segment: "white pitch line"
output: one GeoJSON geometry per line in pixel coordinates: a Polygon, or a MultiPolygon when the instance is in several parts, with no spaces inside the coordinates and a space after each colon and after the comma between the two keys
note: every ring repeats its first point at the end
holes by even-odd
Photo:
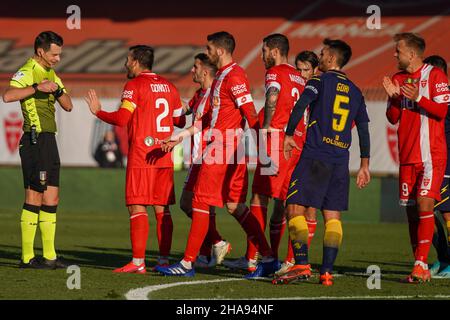
{"type": "Polygon", "coordinates": [[[132,289],[125,294],[126,300],[149,300],[148,295],[152,292],[173,287],[185,285],[190,285],[205,284],[221,282],[237,281],[246,280],[241,278],[234,278],[232,279],[221,279],[211,280],[189,281],[172,283],[168,284],[158,285],[147,286],[142,288],[132,289]]]}
{"type": "MultiPolygon", "coordinates": [[[[307,296],[297,297],[287,297],[275,298],[271,297],[265,298],[233,298],[229,299],[225,298],[215,299],[214,298],[208,299],[186,299],[189,300],[340,300],[363,299],[437,299],[450,299],[450,295],[393,295],[389,296],[373,295],[367,295],[365,296],[321,296],[311,297],[307,296]]],[[[240,278],[233,278],[231,279],[221,279],[209,280],[189,281],[179,282],[167,284],[147,286],[142,288],[132,289],[125,294],[126,300],[149,300],[149,294],[161,290],[178,286],[191,285],[225,282],[234,281],[241,281],[246,279],[240,278]]]]}

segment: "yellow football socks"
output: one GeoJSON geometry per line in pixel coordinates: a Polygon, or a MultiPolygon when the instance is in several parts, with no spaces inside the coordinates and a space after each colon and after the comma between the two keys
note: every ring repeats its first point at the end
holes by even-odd
{"type": "Polygon", "coordinates": [[[25,263],[29,263],[30,259],[34,258],[34,240],[36,232],[38,219],[38,214],[28,210],[24,209],[23,208],[21,216],[21,224],[20,222],[21,227],[22,247],[22,261],[25,263]]]}
{"type": "Polygon", "coordinates": [[[343,232],[342,225],[341,221],[336,219],[331,219],[326,222],[325,226],[324,241],[324,247],[328,247],[339,248],[341,244],[343,236],[343,232]]]}
{"type": "Polygon", "coordinates": [[[290,219],[288,224],[290,239],[298,242],[303,244],[307,244],[308,242],[308,237],[309,233],[307,224],[306,220],[304,216],[295,216],[294,218],[290,219]]]}
{"type": "Polygon", "coordinates": [[[449,220],[447,221],[446,222],[447,231],[448,239],[448,243],[450,243],[450,220],[449,220]]]}
{"type": "Polygon", "coordinates": [[[56,255],[54,243],[55,239],[56,223],[56,213],[51,213],[41,210],[39,216],[39,225],[41,233],[42,242],[43,248],[43,257],[49,260],[53,260],[56,259],[56,255]]]}

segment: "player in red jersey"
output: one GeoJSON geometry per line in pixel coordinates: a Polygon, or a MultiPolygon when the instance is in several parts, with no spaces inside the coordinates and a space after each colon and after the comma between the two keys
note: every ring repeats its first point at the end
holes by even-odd
{"type": "MultiPolygon", "coordinates": [[[[193,121],[197,121],[200,131],[191,137],[191,163],[180,200],[180,207],[191,219],[192,215],[192,207],[193,189],[197,179],[202,159],[202,153],[206,146],[206,140],[202,138],[209,128],[210,119],[209,115],[210,105],[210,88],[217,70],[216,66],[211,63],[205,53],[199,53],[194,58],[194,65],[191,70],[193,79],[193,82],[200,84],[200,88],[196,92],[188,104],[189,108],[188,113],[192,113],[193,117],[193,121]]],[[[222,239],[216,228],[215,207],[211,206],[210,210],[209,229],[201,248],[199,255],[195,262],[195,267],[211,267],[221,263],[224,257],[229,252],[230,244],[222,239]],[[213,255],[211,256],[211,250],[213,255]]]]}
{"type": "Polygon", "coordinates": [[[396,50],[394,55],[398,61],[398,67],[401,71],[393,76],[392,80],[388,77],[384,78],[383,85],[389,97],[388,101],[387,118],[392,124],[399,123],[398,132],[398,140],[400,164],[399,174],[400,192],[400,205],[407,206],[410,239],[415,258],[414,269],[405,281],[409,282],[425,282],[430,280],[430,273],[428,269],[427,260],[433,234],[434,224],[433,208],[435,200],[440,201],[440,189],[446,166],[446,140],[444,130],[444,122],[448,107],[447,104],[450,98],[447,77],[441,69],[422,63],[425,46],[424,38],[412,33],[403,33],[393,36],[396,43],[396,50]]]}
{"type": "Polygon", "coordinates": [[[123,267],[113,272],[145,273],[145,251],[149,227],[146,206],[153,206],[157,222],[157,233],[160,255],[158,263],[168,265],[168,257],[170,252],[173,226],[169,209],[169,205],[175,203],[175,199],[173,179],[173,162],[170,153],[161,151],[161,143],[164,137],[172,133],[174,125],[181,127],[185,126],[185,119],[179,94],[174,85],[162,77],[151,72],[154,58],[154,49],[144,45],[130,47],[127,58],[126,67],[130,81],[126,83],[122,96],[122,104],[118,111],[109,113],[101,110],[101,104],[94,90],[89,91],[86,100],[92,113],[105,122],[115,125],[128,127],[129,151],[126,175],[126,203],[130,216],[130,232],[133,256],[132,261],[123,267]]]}
{"type": "MultiPolygon", "coordinates": [[[[194,189],[192,223],[183,260],[179,263],[157,270],[166,275],[191,276],[195,274],[192,264],[195,259],[208,230],[209,212],[210,206],[226,207],[228,212],[236,218],[250,238],[254,238],[258,243],[258,250],[263,257],[255,272],[248,274],[247,278],[266,276],[277,270],[278,262],[273,256],[263,231],[245,203],[246,199],[248,181],[245,155],[242,151],[242,135],[246,118],[250,128],[256,127],[258,120],[245,71],[234,62],[232,56],[235,45],[235,41],[232,35],[226,32],[218,32],[207,36],[207,55],[211,62],[217,66],[218,71],[211,88],[211,121],[207,136],[208,145],[203,155],[203,160],[194,189]]],[[[181,137],[191,135],[195,130],[195,126],[172,138],[171,141],[179,142],[181,137]]]]}
{"type": "MultiPolygon", "coordinates": [[[[289,41],[286,36],[279,34],[271,34],[263,39],[262,57],[266,70],[265,80],[266,96],[264,109],[260,112],[259,117],[263,130],[263,135],[259,137],[265,140],[262,145],[260,140],[259,160],[257,164],[252,187],[251,214],[259,221],[261,229],[265,230],[267,217],[267,209],[269,198],[274,198],[274,209],[270,221],[270,239],[271,247],[275,257],[278,258],[278,248],[286,225],[284,201],[286,199],[290,176],[298,159],[294,157],[288,160],[284,158],[282,146],[285,128],[290,114],[295,103],[304,89],[305,81],[294,67],[288,64],[289,41]],[[266,153],[270,158],[271,163],[262,158],[266,153]]],[[[247,249],[245,257],[224,264],[231,268],[247,269],[255,268],[257,251],[255,239],[247,239],[247,249]]],[[[299,125],[296,136],[298,145],[303,146],[306,128],[305,124],[302,120],[299,125]]]]}

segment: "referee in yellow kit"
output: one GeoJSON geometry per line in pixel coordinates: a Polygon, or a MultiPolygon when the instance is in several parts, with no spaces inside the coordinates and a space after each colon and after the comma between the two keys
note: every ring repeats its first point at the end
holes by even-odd
{"type": "Polygon", "coordinates": [[[3,102],[9,102],[20,101],[24,122],[23,129],[24,133],[20,142],[20,153],[25,191],[25,200],[21,216],[22,255],[19,267],[24,268],[50,269],[63,268],[67,267],[66,263],[56,255],[54,243],[56,226],[56,214],[58,202],[60,161],[55,136],[57,130],[55,118],[55,102],[57,101],[64,110],[70,112],[73,107],[71,99],[67,93],[61,80],[55,73],[53,68],[60,60],[63,42],[62,37],[51,31],[46,31],[41,33],[36,37],[34,47],[34,56],[27,61],[14,75],[10,81],[10,85],[3,95],[3,102]],[[43,259],[37,259],[34,254],[34,239],[38,223],[41,233],[43,248],[43,259]]]}

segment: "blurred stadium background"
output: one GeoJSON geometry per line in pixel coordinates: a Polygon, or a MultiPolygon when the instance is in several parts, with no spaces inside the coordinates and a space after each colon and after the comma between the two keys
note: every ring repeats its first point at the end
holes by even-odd
{"type": "MultiPolygon", "coordinates": [[[[404,214],[398,206],[397,177],[398,163],[396,129],[385,120],[386,97],[381,86],[382,77],[397,72],[392,37],[395,33],[411,31],[421,34],[427,42],[426,55],[438,54],[448,59],[450,55],[450,2],[438,0],[418,1],[362,1],[340,0],[336,1],[314,0],[265,2],[257,1],[240,1],[214,2],[201,0],[193,2],[185,1],[169,5],[162,2],[76,1],[60,1],[47,5],[31,2],[11,2],[0,11],[0,94],[4,91],[14,73],[33,53],[34,39],[39,32],[51,29],[64,37],[63,58],[56,68],[74,102],[74,109],[70,114],[57,109],[58,133],[57,137],[62,164],[60,213],[81,214],[81,222],[87,215],[99,212],[121,214],[113,216],[121,223],[123,247],[128,248],[126,211],[124,205],[124,170],[99,170],[93,156],[93,151],[107,127],[99,124],[89,112],[83,98],[89,88],[97,89],[104,108],[111,111],[118,107],[121,91],[126,80],[124,64],[128,47],[137,44],[148,44],[154,46],[156,55],[154,71],[167,77],[179,88],[182,98],[188,100],[197,88],[192,82],[190,72],[194,55],[204,50],[207,34],[222,30],[228,31],[236,37],[237,46],[234,57],[247,71],[258,110],[264,104],[264,67],[260,57],[262,38],[271,33],[280,32],[288,36],[291,45],[290,60],[292,64],[296,54],[304,49],[319,52],[324,37],[339,38],[348,42],[353,50],[352,60],[343,70],[364,92],[371,120],[370,127],[372,144],[371,167],[374,178],[368,189],[357,192],[353,183],[350,198],[350,209],[343,221],[371,223],[404,221],[404,214]],[[367,7],[375,3],[381,7],[381,30],[366,28],[367,7]],[[77,4],[81,10],[81,29],[68,30],[66,21],[71,14],[66,12],[68,5],[77,4]]],[[[3,229],[5,242],[17,247],[10,258],[19,258],[17,250],[20,245],[18,215],[23,199],[18,143],[21,136],[22,118],[19,103],[4,103],[0,101],[0,214],[9,219],[10,230],[3,229]]],[[[359,153],[356,135],[350,165],[352,171],[359,167],[359,153]]],[[[115,129],[124,153],[126,153],[126,135],[124,130],[115,129]]],[[[180,194],[185,172],[176,173],[177,198],[180,194]]],[[[177,247],[182,251],[185,237],[184,233],[177,247]]],[[[407,231],[404,225],[404,242],[403,247],[407,247],[407,231]]],[[[62,221],[58,238],[66,230],[62,221]]],[[[180,209],[172,209],[175,214],[181,216],[180,209]]],[[[186,228],[188,221],[183,215],[182,221],[186,228]]],[[[13,251],[3,248],[4,255],[13,251]]],[[[250,157],[255,149],[250,148],[250,157]]]]}
{"type": "MultiPolygon", "coordinates": [[[[151,2],[130,6],[118,1],[61,1],[50,6],[19,3],[12,3],[1,10],[0,18],[0,94],[15,71],[32,55],[35,35],[44,30],[52,30],[64,36],[63,57],[56,69],[73,98],[75,107],[72,113],[57,111],[59,149],[63,166],[88,167],[97,166],[92,154],[107,127],[95,121],[82,98],[89,88],[95,88],[102,98],[104,109],[113,110],[118,107],[120,94],[125,82],[124,63],[128,46],[140,43],[154,45],[156,57],[154,71],[171,79],[179,89],[183,99],[188,100],[197,88],[191,81],[190,71],[194,55],[204,50],[206,35],[219,30],[227,30],[235,36],[237,43],[235,59],[247,70],[257,108],[262,108],[264,101],[264,68],[260,57],[261,39],[270,33],[279,32],[286,34],[290,40],[290,59],[292,63],[296,54],[305,49],[319,51],[323,38],[342,38],[352,46],[354,56],[344,70],[364,92],[371,120],[370,127],[372,138],[371,170],[375,175],[384,177],[397,174],[396,129],[387,123],[384,113],[386,97],[381,86],[382,77],[396,72],[396,62],[393,56],[392,36],[397,32],[412,31],[420,33],[427,41],[426,54],[448,55],[450,50],[450,22],[448,1],[431,0],[427,1],[304,1],[277,2],[275,6],[252,1],[241,3],[234,1],[223,4],[204,1],[184,2],[171,6],[151,2]],[[381,9],[381,29],[368,30],[365,22],[369,16],[365,9],[371,4],[378,4],[381,9]],[[81,10],[81,29],[68,30],[66,21],[72,14],[65,12],[70,4],[77,4],[81,10]]],[[[0,165],[19,165],[18,144],[21,134],[22,121],[19,103],[0,103],[0,165]]],[[[360,165],[357,143],[352,146],[351,170],[355,170],[360,165]]],[[[123,153],[127,152],[125,131],[115,128],[123,153]]],[[[251,147],[249,151],[252,157],[255,149],[251,147]]],[[[388,195],[395,191],[388,189],[388,195]]]]}

